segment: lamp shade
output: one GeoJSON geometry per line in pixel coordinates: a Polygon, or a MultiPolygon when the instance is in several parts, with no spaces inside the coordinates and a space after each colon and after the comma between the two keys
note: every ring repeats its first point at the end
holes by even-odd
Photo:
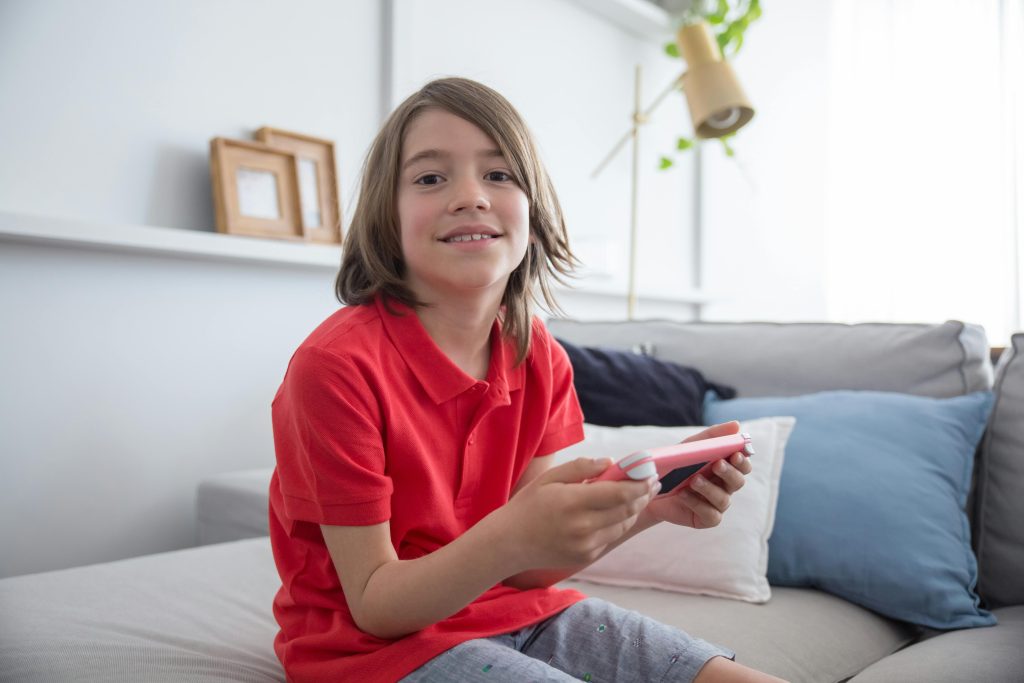
{"type": "Polygon", "coordinates": [[[715,138],[730,134],[747,124],[753,117],[754,111],[731,67],[724,59],[707,22],[699,22],[681,27],[677,35],[677,41],[681,52],[688,65],[688,71],[680,78],[697,136],[701,138],[715,138]]]}

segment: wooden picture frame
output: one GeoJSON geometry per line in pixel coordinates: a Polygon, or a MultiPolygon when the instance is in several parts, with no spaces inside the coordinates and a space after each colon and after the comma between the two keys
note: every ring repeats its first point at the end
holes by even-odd
{"type": "Polygon", "coordinates": [[[305,240],[301,222],[296,160],[294,155],[286,150],[255,142],[233,140],[217,137],[210,141],[210,165],[217,230],[221,233],[298,240],[305,240]]]}
{"type": "Polygon", "coordinates": [[[301,221],[303,231],[307,238],[316,243],[340,244],[342,240],[341,220],[342,216],[333,141],[265,126],[256,131],[256,138],[262,143],[291,152],[296,156],[296,176],[298,180],[301,221]]]}

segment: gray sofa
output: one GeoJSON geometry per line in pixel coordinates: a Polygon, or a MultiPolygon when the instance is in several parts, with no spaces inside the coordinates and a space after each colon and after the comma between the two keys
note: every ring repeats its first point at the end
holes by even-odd
{"type": "MultiPolygon", "coordinates": [[[[993,388],[997,396],[976,461],[971,498],[968,502],[981,598],[998,620],[997,626],[940,632],[890,618],[816,588],[773,586],[771,599],[765,605],[697,595],[569,581],[567,585],[642,612],[734,649],[742,662],[792,681],[1024,681],[1024,526],[1018,523],[1024,516],[1024,335],[1016,335],[994,370],[987,343],[982,330],[951,321],[942,325],[712,324],[659,322],[588,323],[554,320],[548,324],[556,336],[581,345],[648,349],[653,356],[698,368],[712,381],[736,387],[741,396],[790,396],[835,389],[888,391],[942,398],[993,388]]],[[[269,605],[279,584],[265,533],[269,469],[224,474],[201,483],[198,492],[199,547],[116,562],[0,580],[0,681],[281,681],[284,677],[271,647],[276,628],[269,605]]]]}

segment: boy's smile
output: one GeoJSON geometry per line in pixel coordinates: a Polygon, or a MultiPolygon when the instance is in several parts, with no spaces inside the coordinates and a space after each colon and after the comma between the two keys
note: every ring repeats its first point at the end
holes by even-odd
{"type": "Polygon", "coordinates": [[[406,265],[406,281],[419,298],[433,302],[444,296],[486,293],[500,299],[509,275],[524,259],[529,237],[529,201],[494,141],[472,123],[441,109],[428,109],[416,117],[408,126],[403,144],[397,201],[403,257],[406,265]]]}
{"type": "Polygon", "coordinates": [[[466,245],[467,249],[477,242],[489,242],[502,236],[501,232],[495,228],[484,224],[468,224],[456,228],[446,233],[440,237],[440,241],[450,244],[466,245]]]}

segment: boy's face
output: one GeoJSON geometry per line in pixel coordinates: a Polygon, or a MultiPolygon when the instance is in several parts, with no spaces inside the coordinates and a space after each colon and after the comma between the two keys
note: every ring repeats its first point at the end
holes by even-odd
{"type": "Polygon", "coordinates": [[[454,296],[478,295],[500,299],[509,276],[524,258],[529,240],[529,209],[528,200],[494,141],[475,125],[444,110],[427,109],[416,117],[407,128],[402,150],[397,200],[400,234],[407,283],[420,300],[432,303],[454,296]]]}

